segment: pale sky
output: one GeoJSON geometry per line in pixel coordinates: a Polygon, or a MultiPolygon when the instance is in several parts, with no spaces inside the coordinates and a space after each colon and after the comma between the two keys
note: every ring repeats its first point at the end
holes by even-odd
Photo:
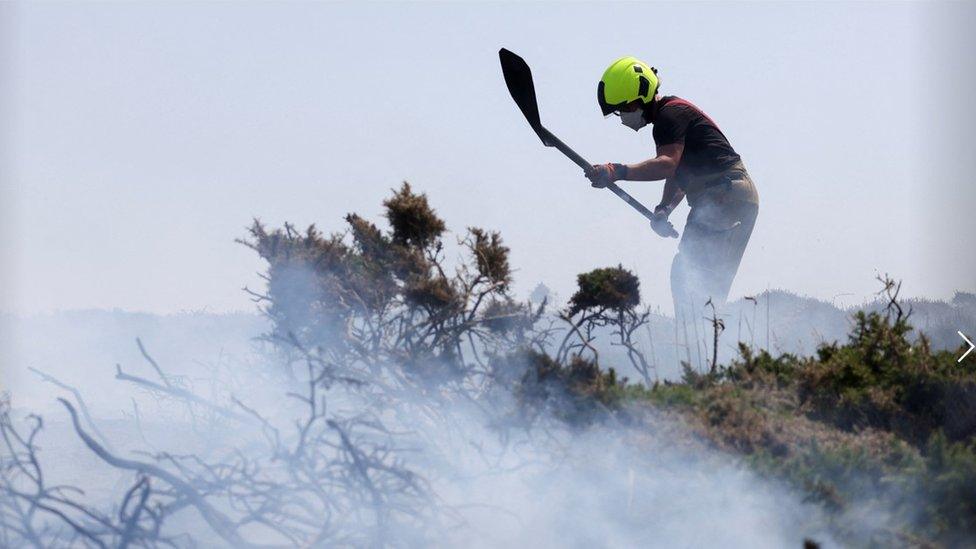
{"type": "MultiPolygon", "coordinates": [[[[645,300],[670,310],[668,274],[677,241],[657,238],[642,218],[607,191],[592,190],[576,166],[538,141],[507,94],[496,57],[502,45],[522,55],[533,69],[543,122],[591,162],[636,162],[653,154],[650,127],[636,134],[598,112],[595,85],[607,64],[621,55],[634,55],[659,68],[664,92],[692,100],[718,122],[750,169],[761,196],[760,218],[731,294],[738,296],[774,287],[823,298],[859,301],[877,289],[874,274],[884,271],[904,280],[906,294],[948,298],[956,290],[976,291],[976,256],[973,252],[976,148],[972,134],[974,85],[972,42],[967,36],[974,5],[857,3],[503,4],[174,3],[0,3],[0,310],[21,313],[84,308],[117,308],[152,312],[253,310],[241,286],[259,286],[262,263],[253,252],[233,242],[255,216],[272,225],[313,223],[329,231],[343,228],[342,216],[353,210],[380,222],[381,200],[404,179],[425,193],[455,233],[473,225],[501,231],[511,251],[520,296],[542,281],[567,298],[580,271],[620,263],[640,274],[645,300]]],[[[659,201],[661,183],[624,183],[625,188],[650,207],[659,201]]],[[[680,231],[687,209],[685,205],[674,214],[680,231]]]]}

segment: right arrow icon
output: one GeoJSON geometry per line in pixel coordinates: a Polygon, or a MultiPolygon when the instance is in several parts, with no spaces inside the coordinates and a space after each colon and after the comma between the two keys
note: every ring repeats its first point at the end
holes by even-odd
{"type": "Polygon", "coordinates": [[[961,331],[957,331],[961,338],[971,347],[962,354],[957,361],[958,364],[960,362],[964,359],[976,348],[976,344],[969,340],[961,331]]]}

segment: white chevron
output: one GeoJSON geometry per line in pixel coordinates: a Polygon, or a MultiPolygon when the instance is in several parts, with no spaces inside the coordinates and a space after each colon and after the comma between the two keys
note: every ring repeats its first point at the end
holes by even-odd
{"type": "Polygon", "coordinates": [[[968,345],[969,344],[970,348],[963,353],[956,362],[959,363],[976,348],[976,344],[969,340],[961,331],[956,331],[968,345]]]}

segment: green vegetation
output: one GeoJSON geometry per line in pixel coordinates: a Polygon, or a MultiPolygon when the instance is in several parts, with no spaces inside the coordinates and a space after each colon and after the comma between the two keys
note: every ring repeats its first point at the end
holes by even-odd
{"type": "Polygon", "coordinates": [[[602,268],[577,275],[578,289],[570,299],[569,315],[573,315],[587,309],[604,308],[616,310],[623,310],[635,308],[640,303],[639,280],[631,272],[619,266],[614,268],[602,268]]]}
{"type": "Polygon", "coordinates": [[[740,359],[712,374],[699,374],[687,369],[683,383],[655,385],[641,401],[681,413],[700,433],[718,447],[738,455],[762,473],[785,479],[833,512],[834,528],[845,542],[863,546],[959,546],[976,537],[976,366],[956,362],[954,352],[932,352],[924,336],[910,342],[911,326],[894,293],[889,293],[892,305],[886,312],[856,313],[854,327],[847,343],[823,344],[815,357],[774,356],[740,345],[740,359]],[[885,525],[876,529],[865,528],[873,523],[885,525]]]}
{"type": "Polygon", "coordinates": [[[594,420],[602,413],[612,409],[618,409],[623,401],[626,384],[618,379],[614,368],[604,372],[594,361],[575,355],[565,364],[561,364],[546,354],[528,350],[522,357],[523,363],[528,365],[516,387],[516,393],[522,408],[537,415],[544,412],[575,425],[585,425],[594,420]]]}

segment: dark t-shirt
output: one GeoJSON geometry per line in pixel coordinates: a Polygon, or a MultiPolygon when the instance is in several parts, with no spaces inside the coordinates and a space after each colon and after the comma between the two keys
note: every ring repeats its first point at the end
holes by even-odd
{"type": "Polygon", "coordinates": [[[661,97],[661,104],[653,122],[653,136],[657,146],[679,143],[684,143],[684,149],[675,176],[679,185],[683,188],[694,178],[718,174],[734,165],[740,158],[725,136],[714,122],[698,108],[685,100],[672,96],[661,97]]]}

